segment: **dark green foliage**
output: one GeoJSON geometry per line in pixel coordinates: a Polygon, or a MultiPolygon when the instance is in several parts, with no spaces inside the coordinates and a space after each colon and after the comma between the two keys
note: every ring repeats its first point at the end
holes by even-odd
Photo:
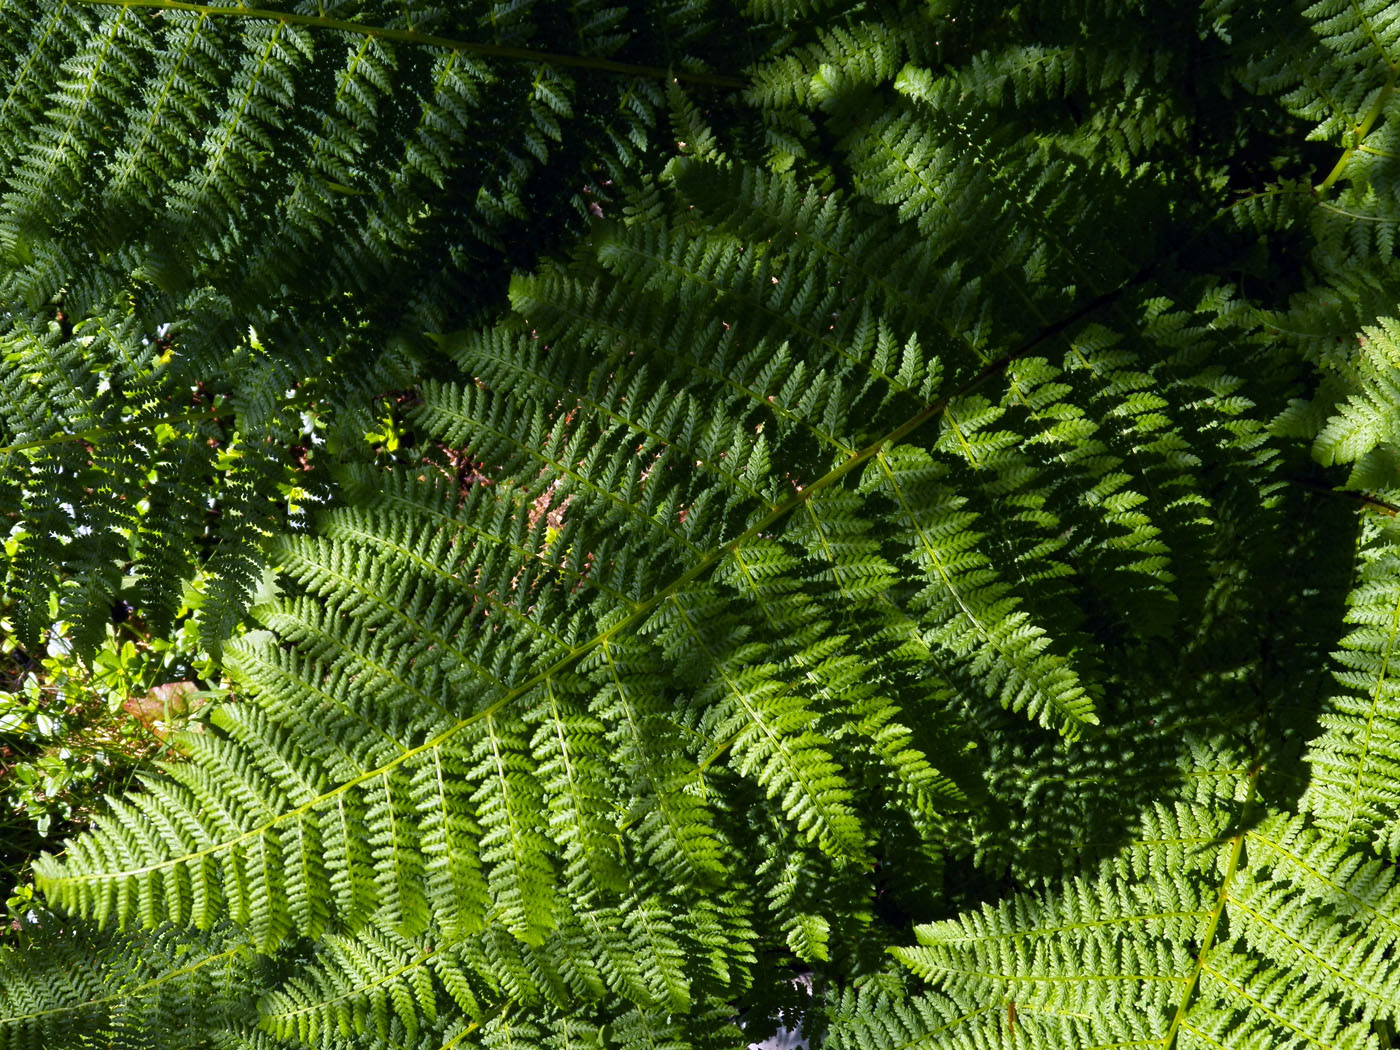
{"type": "Polygon", "coordinates": [[[7,942],[0,964],[0,1000],[6,1015],[6,1045],[27,1046],[110,1045],[133,1046],[171,1045],[192,1046],[223,1039],[247,1027],[257,987],[275,976],[273,964],[249,951],[227,927],[200,936],[165,928],[118,940],[76,928],[64,929],[56,916],[45,914],[39,932],[30,930],[7,942]]]}
{"type": "Polygon", "coordinates": [[[83,626],[129,574],[152,609],[173,610],[170,585],[194,577],[205,646],[218,647],[239,689],[173,762],[37,871],[46,899],[80,925],[39,918],[0,1025],[0,1045],[80,1045],[65,1018],[121,1007],[111,1044],[255,1047],[731,1047],[789,1017],[831,1047],[1388,1046],[1397,1017],[1397,608],[1397,360],[1387,130],[1399,21],[1381,4],[1110,3],[689,7],[311,5],[255,11],[150,3],[13,6],[5,23],[58,41],[24,47],[0,236],[15,265],[0,287],[13,305],[10,500],[24,531],[9,582],[38,633],[57,617],[83,626]],[[112,962],[51,979],[87,921],[112,962]],[[148,511],[126,514],[150,469],[165,483],[148,511]],[[161,972],[201,974],[183,998],[159,992],[161,972]],[[252,631],[234,630],[268,565],[252,631]]]}
{"type": "Polygon", "coordinates": [[[0,245],[4,258],[4,486],[30,532],[10,584],[32,607],[19,626],[30,640],[56,618],[73,622],[84,647],[91,645],[127,560],[143,578],[144,613],[168,623],[197,537],[218,546],[201,620],[215,650],[237,622],[261,573],[260,538],[287,524],[273,492],[293,448],[311,444],[306,415],[321,416],[340,446],[358,440],[366,397],[408,382],[424,351],[419,333],[457,327],[493,308],[511,270],[580,225],[590,202],[613,209],[613,185],[656,153],[666,108],[660,79],[587,69],[638,55],[684,75],[730,53],[737,24],[688,5],[520,4],[295,4],[251,14],[234,5],[183,10],[168,6],[8,0],[0,10],[7,45],[0,245]],[[494,50],[568,53],[576,65],[490,60],[494,50]],[[151,508],[160,527],[144,528],[135,509],[152,468],[161,476],[151,508]],[[82,507],[84,538],[62,545],[64,506],[82,507]],[[217,477],[218,520],[206,521],[206,499],[217,477]],[[86,499],[95,477],[111,490],[110,500],[86,499]],[[150,445],[160,424],[174,429],[158,454],[150,445]],[[64,479],[37,490],[27,482],[37,473],[64,479]],[[47,608],[53,592],[62,592],[57,617],[47,608]]]}

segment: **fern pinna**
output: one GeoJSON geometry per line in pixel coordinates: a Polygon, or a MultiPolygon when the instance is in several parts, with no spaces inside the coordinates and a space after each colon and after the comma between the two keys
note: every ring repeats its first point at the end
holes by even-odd
{"type": "Polygon", "coordinates": [[[50,616],[86,623],[127,578],[221,588],[203,631],[239,688],[171,762],[35,871],[49,905],[0,956],[0,1045],[728,1047],[798,1023],[830,1047],[1391,1046],[1396,1018],[1395,739],[1397,382],[1386,137],[1400,27],[1384,4],[1042,4],[668,6],[654,29],[641,8],[289,4],[279,9],[143,2],[9,5],[8,23],[40,26],[13,81],[14,121],[0,238],[12,256],[8,500],[18,508],[10,587],[39,633],[50,616]],[[167,516],[124,513],[150,455],[235,508],[207,556],[183,550],[207,504],[172,490],[167,516]],[[268,506],[296,437],[316,440],[316,515],[268,506]],[[442,100],[461,63],[461,96],[523,114],[509,143],[477,157],[479,109],[442,100]],[[394,454],[366,455],[359,434],[388,398],[409,438],[394,454]],[[148,151],[113,147],[101,178],[66,152],[116,130],[148,151]],[[567,155],[591,181],[526,191],[551,158],[567,155]],[[527,228],[556,250],[526,259],[510,238],[527,228]],[[252,631],[233,628],[266,565],[252,631]],[[81,251],[82,214],[100,215],[97,248],[81,251]],[[129,118],[118,78],[147,85],[129,118]]]}
{"type": "Polygon", "coordinates": [[[293,449],[357,443],[380,392],[410,384],[426,348],[421,333],[459,327],[495,309],[509,272],[578,228],[593,209],[616,207],[614,185],[656,151],[667,69],[688,84],[740,84],[710,69],[738,27],[705,4],[389,3],[215,3],[4,0],[0,63],[6,71],[0,111],[0,247],[4,260],[2,484],[24,520],[43,523],[22,536],[12,563],[18,629],[30,647],[56,619],[73,625],[79,647],[92,647],[123,588],[164,631],[181,604],[183,581],[198,572],[199,628],[213,653],[239,622],[264,568],[262,539],[299,521],[275,490],[299,484],[293,449]],[[93,487],[111,487],[110,502],[85,498],[93,487]],[[205,504],[209,490],[220,492],[217,516],[205,504]],[[148,513],[143,491],[157,474],[148,513]]]}

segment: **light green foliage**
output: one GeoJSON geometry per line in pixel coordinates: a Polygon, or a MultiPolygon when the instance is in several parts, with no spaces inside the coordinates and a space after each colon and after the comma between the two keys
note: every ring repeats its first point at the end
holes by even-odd
{"type": "MultiPolygon", "coordinates": [[[[733,1048],[791,1018],[830,1047],[1388,1047],[1400,1018],[1397,753],[1397,334],[1388,119],[1400,54],[1385,4],[1118,3],[970,4],[288,4],[280,6],[0,2],[12,60],[0,246],[9,258],[5,493],[20,537],[8,584],[39,633],[60,615],[85,624],[124,585],[171,615],[176,588],[197,608],[192,637],[238,686],[168,762],[36,871],[45,902],[0,965],[0,1045],[286,1047],[733,1048]],[[143,469],[173,480],[163,512],[130,513],[143,469]]],[[[94,664],[120,678],[121,651],[94,664]]]]}
{"type": "Polygon", "coordinates": [[[172,738],[189,724],[193,712],[207,697],[189,677],[209,666],[188,656],[191,621],[186,617],[171,637],[149,637],[141,624],[128,621],[108,627],[105,639],[87,664],[77,658],[63,623],[56,623],[44,651],[30,654],[15,643],[12,624],[0,619],[7,634],[0,648],[4,669],[0,699],[0,747],[4,771],[0,781],[0,872],[12,917],[26,912],[34,899],[29,863],[45,846],[55,847],[63,837],[85,827],[108,794],[127,789],[142,765],[178,746],[172,738]]]}

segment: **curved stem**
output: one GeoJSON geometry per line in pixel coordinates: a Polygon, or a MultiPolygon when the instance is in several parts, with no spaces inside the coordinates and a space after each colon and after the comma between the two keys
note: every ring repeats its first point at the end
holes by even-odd
{"type": "Polygon", "coordinates": [[[1319,192],[1324,192],[1340,178],[1350,158],[1361,146],[1364,140],[1380,117],[1389,98],[1395,89],[1397,78],[1400,73],[1400,67],[1392,66],[1387,79],[1370,108],[1361,121],[1353,130],[1353,142],[1343,152],[1331,171],[1315,189],[1319,192]]]}

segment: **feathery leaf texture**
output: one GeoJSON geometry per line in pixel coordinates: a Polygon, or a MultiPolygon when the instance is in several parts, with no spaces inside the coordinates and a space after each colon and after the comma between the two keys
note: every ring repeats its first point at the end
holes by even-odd
{"type": "Polygon", "coordinates": [[[724,1048],[794,1023],[825,1047],[1387,1047],[1396,1032],[1400,717],[1396,704],[1400,370],[1391,125],[1400,22],[1384,3],[1097,0],[1016,5],[776,2],[304,2],[257,7],[154,0],[0,0],[1,99],[0,504],[11,517],[4,562],[13,629],[32,647],[58,625],[91,648],[116,595],[132,595],[151,630],[168,631],[186,609],[239,688],[166,763],[34,871],[49,905],[0,956],[0,1048],[35,1046],[724,1048]]]}
{"type": "Polygon", "coordinates": [[[511,267],[581,228],[592,208],[616,207],[615,190],[657,147],[668,73],[704,81],[734,31],[684,3],[623,7],[588,0],[570,5],[389,3],[244,5],[80,0],[4,0],[6,89],[1,94],[0,251],[5,257],[0,481],[33,529],[10,585],[24,609],[20,627],[30,645],[56,620],[73,624],[80,649],[92,648],[121,580],[113,563],[133,563],[153,625],[166,630],[187,581],[207,573],[199,619],[211,651],[241,622],[265,563],[262,539],[300,522],[273,494],[298,454],[328,435],[343,447],[364,433],[367,401],[412,379],[422,333],[476,323],[495,305],[511,267]],[[138,507],[152,465],[172,516],[169,527],[141,528],[138,507]],[[92,500],[85,443],[102,449],[91,469],[113,487],[110,501],[92,500]],[[85,519],[65,526],[57,517],[63,506],[81,507],[85,519]],[[665,46],[666,61],[628,62],[665,46]],[[31,495],[35,474],[61,478],[31,495]],[[207,489],[227,496],[207,515],[207,489]],[[198,543],[206,550],[197,567],[185,553],[198,543]],[[172,429],[156,451],[150,433],[172,429]]]}
{"type": "MultiPolygon", "coordinates": [[[[902,965],[936,989],[916,1005],[914,1029],[949,1045],[995,1046],[1010,1038],[1025,1046],[1104,1046],[1125,1042],[1167,1046],[1369,1046],[1371,1021],[1393,1019],[1394,943],[1400,894],[1388,867],[1350,855],[1341,842],[1307,830],[1300,818],[1276,816],[1234,832],[1214,815],[1186,808],[1158,811],[1145,818],[1140,840],[1129,845],[1096,876],[1076,879],[1043,895],[1024,894],[946,922],[918,928],[919,945],[894,950],[902,965]]],[[[880,1045],[889,1006],[874,998],[854,1008],[838,1046],[880,1045]]]]}

